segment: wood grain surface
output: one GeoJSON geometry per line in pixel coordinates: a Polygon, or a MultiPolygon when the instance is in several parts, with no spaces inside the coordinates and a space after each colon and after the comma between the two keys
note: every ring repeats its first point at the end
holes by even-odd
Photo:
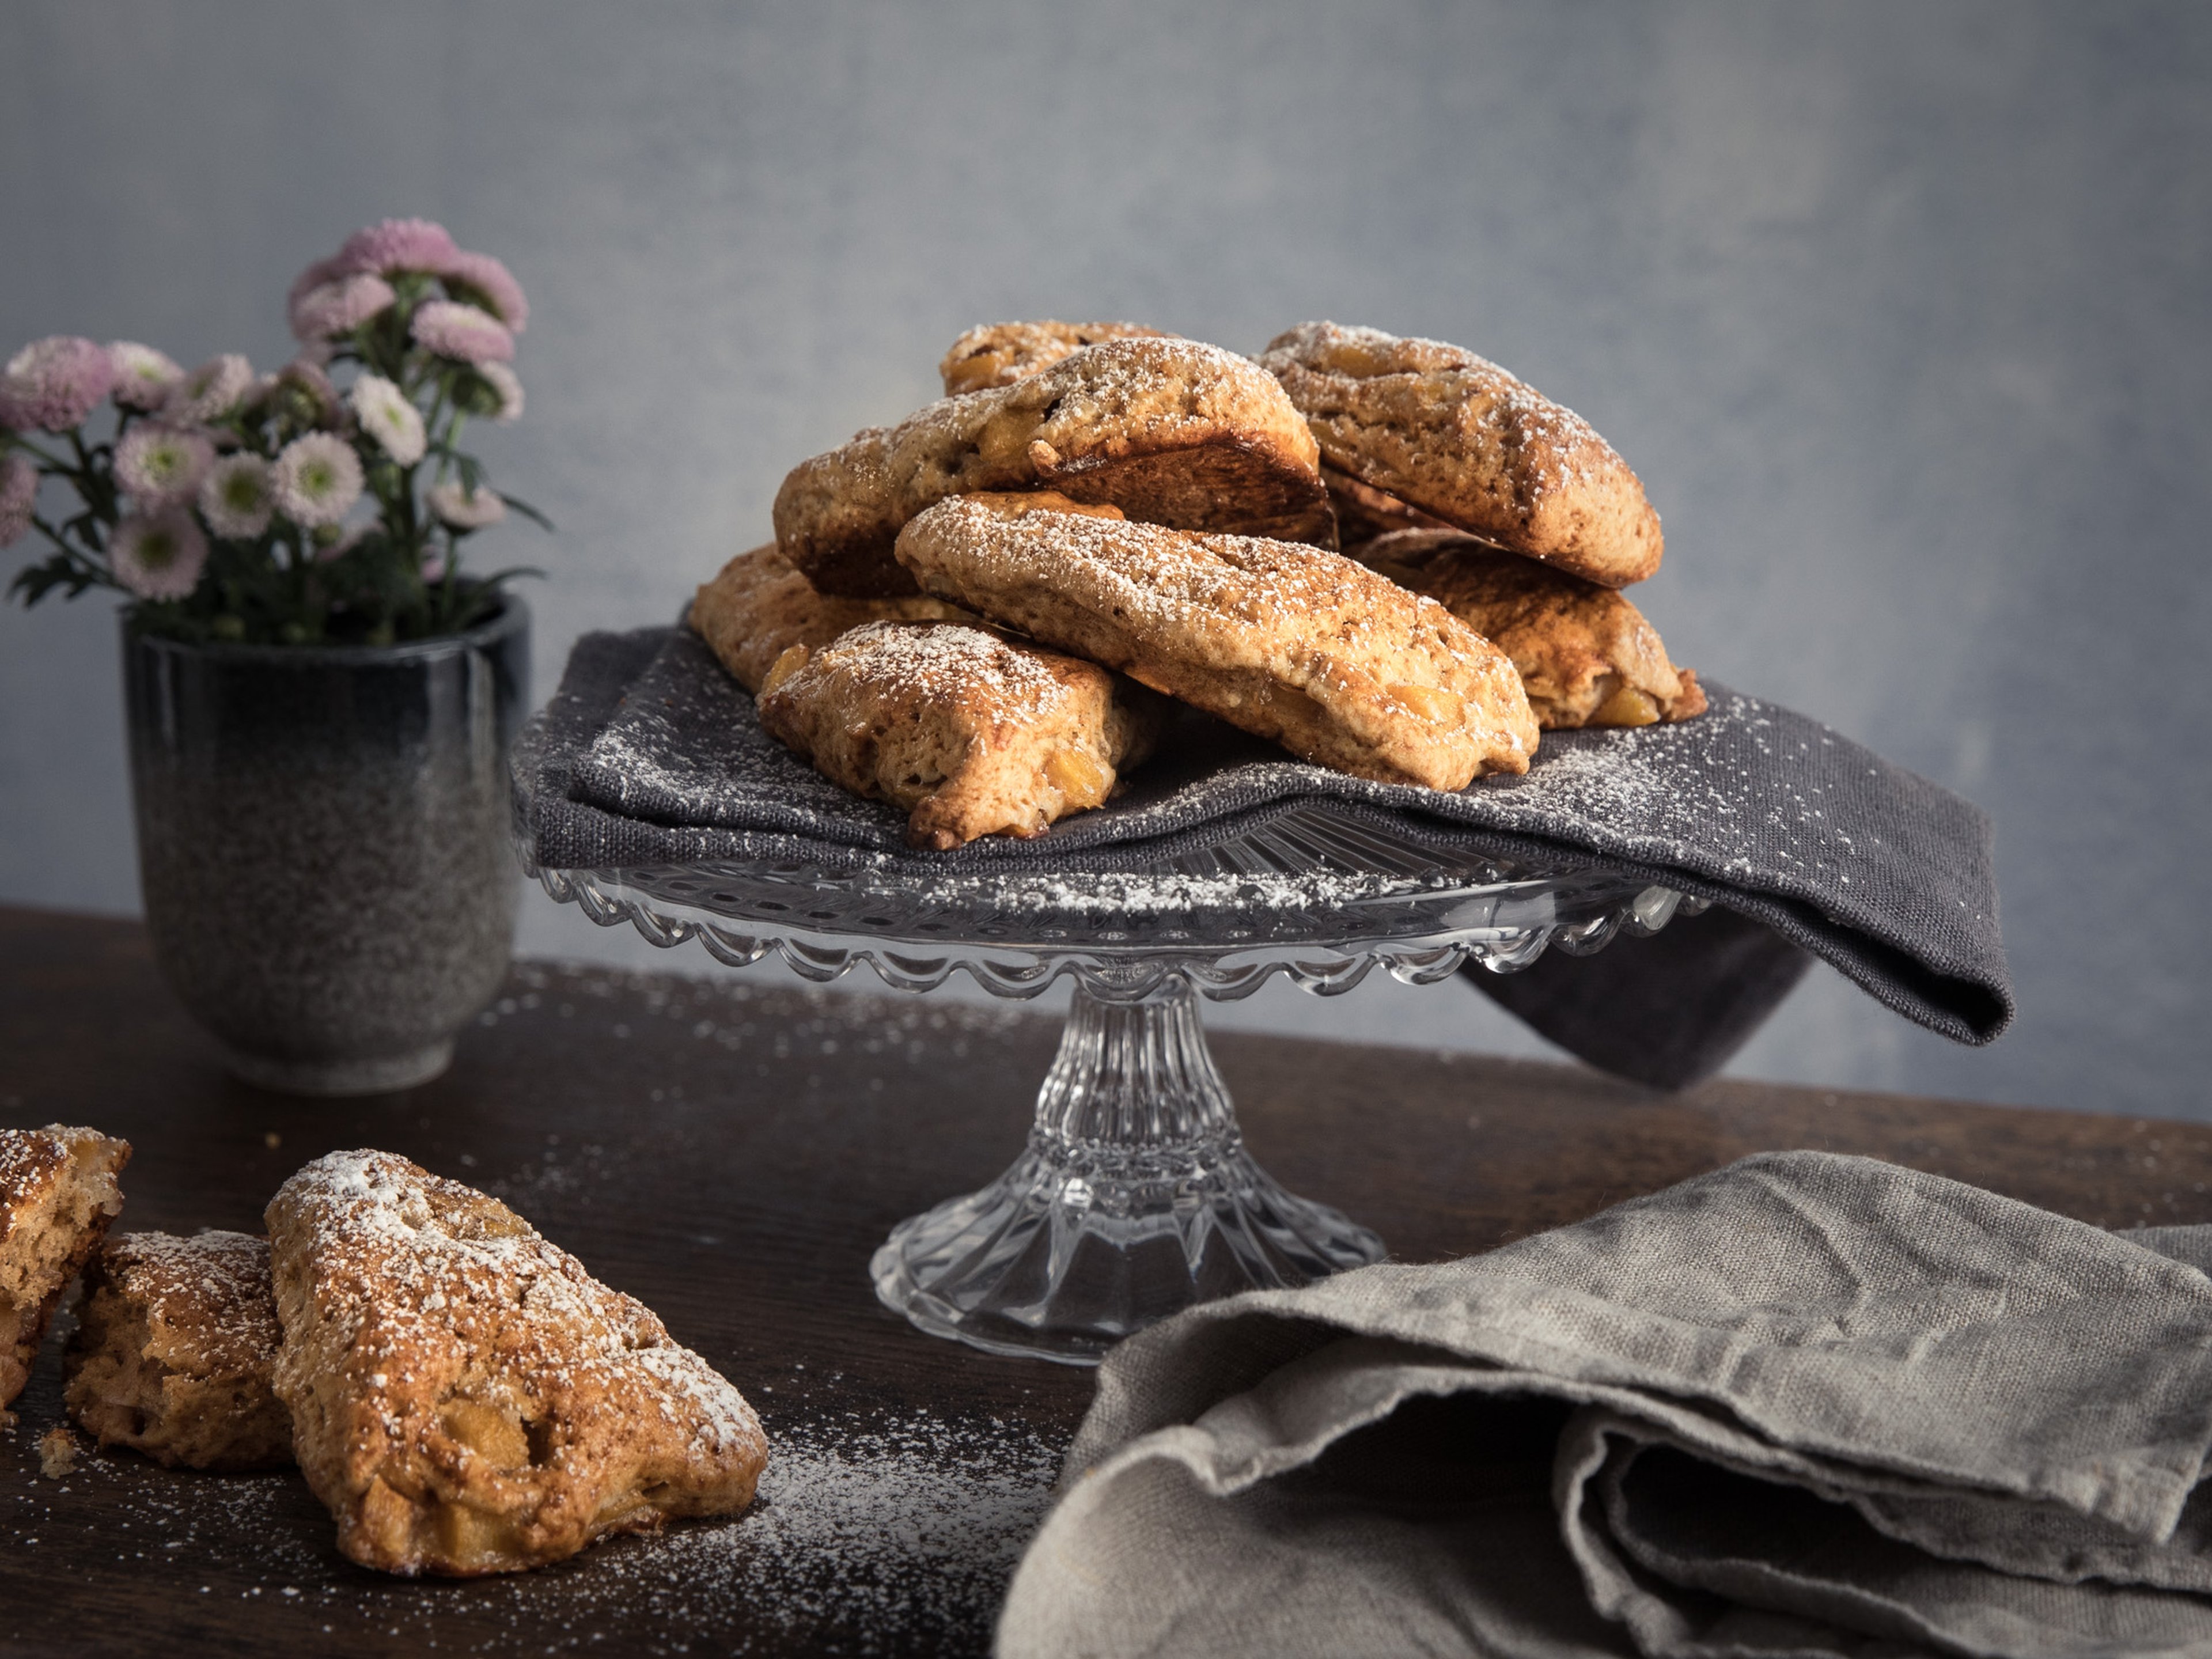
{"type": "MultiPolygon", "coordinates": [[[[502,1196],[604,1279],[637,1296],[749,1394],[772,1437],[763,1502],[741,1520],[613,1541],[537,1575],[464,1583],[392,1581],[352,1567],[332,1547],[331,1522],[295,1474],[222,1478],[166,1472],[130,1454],[82,1450],[73,1474],[41,1479],[36,1441],[60,1419],[58,1348],[52,1343],[0,1448],[0,1653],[975,1653],[1091,1387],[1088,1371],[987,1357],[918,1334],[873,1300],[867,1258],[899,1218],[991,1179],[1017,1152],[1058,1028],[1048,1018],[936,1000],[805,993],[767,978],[647,976],[523,963],[444,1079],[403,1095],[327,1103],[274,1097],[228,1080],[161,984],[135,923],[0,908],[0,1124],[88,1123],[133,1141],[121,1230],[252,1229],[275,1187],[303,1161],[336,1147],[385,1147],[502,1196]]],[[[1569,1220],[1757,1150],[1807,1146],[1868,1153],[1964,1179],[2102,1224],[2212,1220],[2212,1127],[1729,1082],[1662,1097],[1577,1068],[1224,1034],[1214,1044],[1256,1156],[1285,1183],[1379,1230],[1401,1260],[1449,1258],[1569,1220]]]]}

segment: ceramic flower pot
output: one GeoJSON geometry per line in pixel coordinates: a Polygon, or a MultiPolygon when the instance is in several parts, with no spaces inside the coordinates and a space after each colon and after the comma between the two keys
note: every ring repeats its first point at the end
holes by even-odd
{"type": "Polygon", "coordinates": [[[221,1043],[232,1072],[251,1083],[288,1092],[345,1096],[405,1088],[438,1075],[450,1063],[456,1034],[493,996],[508,963],[519,879],[511,847],[507,750],[527,705],[529,623],[526,606],[509,596],[501,614],[465,635],[392,647],[326,648],[185,644],[124,629],[126,702],[144,905],[158,966],[188,1010],[221,1043]]]}

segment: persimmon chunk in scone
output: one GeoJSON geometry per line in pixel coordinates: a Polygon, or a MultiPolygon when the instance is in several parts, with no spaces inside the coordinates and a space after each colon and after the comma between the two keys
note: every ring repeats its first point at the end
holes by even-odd
{"type": "Polygon", "coordinates": [[[1538,744],[1538,731],[1518,676],[1505,656],[1434,601],[1414,595],[1352,560],[1321,548],[1258,538],[1206,534],[1079,514],[1039,495],[983,494],[946,501],[915,519],[900,535],[897,555],[928,591],[1055,647],[1080,654],[1281,744],[1303,758],[1370,779],[1455,791],[1485,772],[1524,773],[1538,744]]]}
{"type": "Polygon", "coordinates": [[[937,401],[894,427],[866,429],[840,447],[802,463],[786,477],[773,507],[777,542],[786,557],[822,592],[871,598],[916,591],[891,552],[900,526],[940,499],[970,491],[1049,488],[1079,501],[1115,505],[1132,519],[1185,527],[1334,542],[1335,522],[1319,474],[1315,437],[1274,377],[1247,359],[1208,344],[1172,337],[1123,337],[1083,348],[1019,381],[937,401]]]}
{"type": "Polygon", "coordinates": [[[1457,532],[1415,530],[1382,536],[1355,549],[1352,556],[1410,591],[1432,598],[1509,655],[1520,674],[1540,726],[1545,729],[1639,726],[1685,720],[1705,712],[1706,699],[1692,672],[1673,665],[1656,630],[1623,594],[1542,564],[1486,545],[1457,532]]]}
{"type": "Polygon", "coordinates": [[[817,650],[853,628],[871,621],[974,621],[959,608],[917,594],[877,599],[842,599],[819,593],[770,544],[732,557],[715,578],[698,589],[688,612],[689,626],[704,640],[726,670],[750,692],[757,693],[772,665],[794,644],[817,650]]]}
{"type": "Polygon", "coordinates": [[[771,671],[757,702],[763,726],[845,788],[908,811],[910,842],[944,851],[984,835],[1036,836],[1064,815],[1103,805],[1126,771],[1148,755],[1160,724],[1162,704],[1152,693],[1091,663],[1008,641],[979,626],[878,623],[856,628],[817,652],[796,646],[771,671]]]}
{"type": "Polygon", "coordinates": [[[130,1144],[89,1129],[57,1124],[33,1130],[0,1129],[0,1423],[13,1422],[5,1407],[20,1395],[62,1293],[97,1247],[123,1201],[116,1177],[131,1156],[130,1144]]]}
{"type": "Polygon", "coordinates": [[[1048,319],[982,325],[965,331],[942,358],[939,368],[945,395],[953,396],[1011,384],[1048,368],[1077,350],[1112,339],[1135,337],[1169,337],[1161,331],[1128,322],[1067,323],[1048,319]]]}
{"type": "Polygon", "coordinates": [[[88,1267],[80,1328],[70,1346],[64,1400],[71,1416],[102,1445],[127,1445],[167,1466],[227,1471],[280,1467],[291,1463],[291,1418],[272,1391],[271,1377],[283,1334],[275,1308],[267,1240],[233,1231],[210,1231],[187,1237],[149,1231],[108,1239],[88,1267]]]}
{"type": "Polygon", "coordinates": [[[386,1152],[329,1153],[295,1173],[267,1207],[276,1303],[285,1336],[273,1387],[291,1413],[295,1453],[310,1486],[337,1518],[338,1547],[358,1564],[393,1573],[471,1576],[526,1569],[569,1556],[605,1533],[651,1529],[670,1518],[735,1513],[750,1504],[767,1454],[760,1424],[741,1394],[698,1355],[676,1343],[649,1309],[599,1283],[502,1203],[386,1152]]]}
{"type": "Polygon", "coordinates": [[[1259,361],[1277,376],[1312,429],[1326,465],[1458,529],[1607,586],[1625,586],[1656,573],[1663,553],[1661,525],[1635,473],[1585,421],[1493,363],[1449,343],[1316,321],[1277,337],[1259,361]]]}

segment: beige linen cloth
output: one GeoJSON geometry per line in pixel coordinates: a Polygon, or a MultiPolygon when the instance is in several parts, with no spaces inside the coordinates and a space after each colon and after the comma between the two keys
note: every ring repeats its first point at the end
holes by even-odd
{"type": "Polygon", "coordinates": [[[1899,1655],[2212,1656],[2212,1501],[2200,1487],[2212,1421],[2212,1227],[2111,1233],[1966,1186],[1870,1160],[1802,1152],[1759,1156],[1567,1227],[1451,1264],[1368,1267],[1298,1291],[1257,1292],[1188,1310],[1115,1349],[1071,1454],[1060,1498],[1018,1568],[997,1636],[1000,1655],[1663,1655],[1668,1659],[1887,1659],[1899,1655]]]}

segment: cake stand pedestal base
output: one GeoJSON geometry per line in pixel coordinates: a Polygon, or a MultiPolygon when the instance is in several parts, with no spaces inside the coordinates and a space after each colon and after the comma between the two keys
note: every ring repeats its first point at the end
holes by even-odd
{"type": "Polygon", "coordinates": [[[994,1183],[902,1223],[874,1255],[871,1269],[879,1299],[925,1331],[998,1353],[1089,1364],[1121,1339],[1182,1308],[1249,1289],[1293,1286],[1382,1258],[1382,1241],[1334,1210],[1285,1192],[1245,1152],[1230,1097],[1211,1059],[1188,983],[1175,975],[1139,1000],[1103,1001],[1079,985],[1057,1056],[1042,1089],[1026,1152],[994,1183]]]}

